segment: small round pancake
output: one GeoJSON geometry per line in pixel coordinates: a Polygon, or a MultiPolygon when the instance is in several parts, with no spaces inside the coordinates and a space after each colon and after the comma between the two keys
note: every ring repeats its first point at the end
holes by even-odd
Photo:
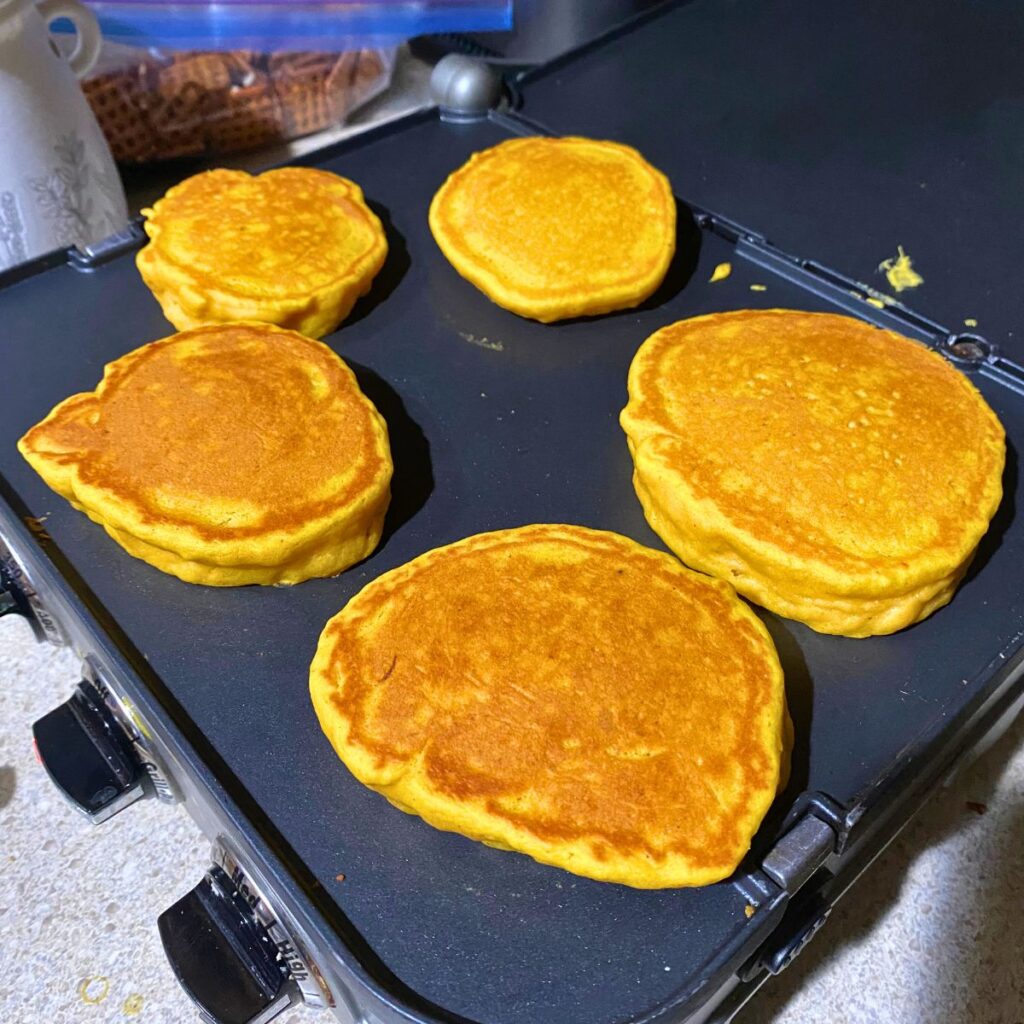
{"type": "Polygon", "coordinates": [[[430,206],[429,221],[435,240],[455,269],[499,305],[525,317],[546,322],[631,308],[650,296],[664,279],[676,247],[676,205],[668,179],[627,145],[581,138],[530,137],[510,140],[475,155],[444,182],[430,206]]]}
{"type": "Polygon", "coordinates": [[[921,620],[949,601],[1001,500],[1005,444],[1002,425],[969,380],[938,354],[900,335],[845,316],[785,310],[743,311],[708,315],[676,323],[656,332],[638,350],[628,376],[629,401],[621,417],[635,464],[634,484],[650,525],[687,564],[724,579],[753,601],[821,632],[858,637],[891,633],[921,620]]]}
{"type": "Polygon", "coordinates": [[[237,323],[195,329],[145,345],[108,365],[97,390],[67,398],[19,441],[19,450],[47,484],[98,523],[130,553],[188,582],[216,585],[295,583],[312,577],[333,575],[369,554],[377,545],[388,501],[392,466],[386,426],[345,363],[323,344],[265,323],[237,323]]]}
{"type": "Polygon", "coordinates": [[[241,171],[219,169],[192,176],[171,189],[147,211],[145,229],[151,241],[136,257],[140,273],[172,324],[180,330],[221,322],[256,320],[279,324],[317,339],[330,332],[348,315],[357,299],[366,293],[385,260],[388,247],[380,221],[366,204],[359,185],[331,173],[311,168],[289,167],[253,176],[241,171]]]}
{"type": "Polygon", "coordinates": [[[726,584],[688,571],[673,558],[615,534],[562,525],[536,525],[475,536],[425,554],[371,582],[325,626],[311,669],[311,694],[322,728],[343,762],[360,781],[431,824],[590,878],[646,888],[704,885],[732,874],[774,797],[784,774],[786,715],[782,671],[767,630],[726,584]]]}

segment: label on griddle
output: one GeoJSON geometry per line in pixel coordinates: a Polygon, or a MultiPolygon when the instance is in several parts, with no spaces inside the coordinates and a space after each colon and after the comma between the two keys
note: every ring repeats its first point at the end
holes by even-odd
{"type": "Polygon", "coordinates": [[[139,766],[146,774],[158,799],[167,803],[176,803],[178,798],[170,779],[151,749],[148,740],[150,736],[149,730],[130,701],[115,692],[96,668],[91,659],[87,659],[84,673],[100,694],[104,702],[120,726],[131,745],[132,751],[139,766]]]}
{"type": "Polygon", "coordinates": [[[141,766],[149,778],[157,798],[166,803],[176,803],[176,797],[169,781],[155,762],[148,760],[141,760],[141,766]]]}
{"type": "Polygon", "coordinates": [[[334,1005],[328,986],[319,971],[290,937],[265,898],[247,876],[236,860],[221,843],[216,843],[213,852],[213,859],[228,875],[237,892],[247,903],[276,946],[278,958],[286,965],[291,978],[295,981],[304,1002],[311,1007],[326,1008],[334,1005]]]}
{"type": "Polygon", "coordinates": [[[38,630],[47,641],[55,646],[67,646],[68,640],[59,624],[42,603],[34,585],[20,561],[11,549],[0,539],[0,566],[2,582],[16,591],[30,611],[38,630]]]}

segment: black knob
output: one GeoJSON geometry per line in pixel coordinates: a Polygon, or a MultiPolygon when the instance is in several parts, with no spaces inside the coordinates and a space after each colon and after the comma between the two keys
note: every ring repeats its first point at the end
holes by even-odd
{"type": "Polygon", "coordinates": [[[48,641],[58,646],[64,645],[66,641],[59,626],[39,599],[27,574],[0,537],[0,617],[10,614],[19,614],[28,621],[38,641],[48,641]]]}
{"type": "Polygon", "coordinates": [[[0,616],[13,613],[28,615],[30,611],[24,597],[16,583],[17,567],[13,561],[3,556],[7,553],[0,550],[0,616]]]}
{"type": "Polygon", "coordinates": [[[9,614],[25,614],[25,610],[19,601],[19,596],[10,583],[8,575],[2,562],[0,562],[0,617],[9,614]]]}
{"type": "Polygon", "coordinates": [[[28,620],[38,640],[42,641],[45,637],[41,627],[33,614],[27,598],[21,587],[18,586],[18,570],[14,563],[0,557],[0,617],[10,614],[19,614],[28,620]]]}
{"type": "Polygon", "coordinates": [[[238,888],[220,867],[214,866],[194,889],[158,918],[159,933],[169,962],[183,988],[198,1006],[203,1019],[213,1024],[264,1024],[298,1000],[298,991],[275,944],[238,888]]]}
{"type": "Polygon", "coordinates": [[[128,739],[106,706],[97,688],[90,681],[82,681],[67,702],[34,723],[33,732],[36,751],[49,776],[68,801],[95,823],[101,822],[144,795],[143,776],[131,751],[128,739]]]}

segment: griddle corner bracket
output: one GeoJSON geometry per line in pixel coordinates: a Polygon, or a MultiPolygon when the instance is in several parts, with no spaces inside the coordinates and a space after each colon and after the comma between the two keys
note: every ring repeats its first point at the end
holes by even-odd
{"type": "MultiPolygon", "coordinates": [[[[763,236],[721,215],[692,204],[687,204],[696,224],[701,228],[708,230],[734,244],[742,244],[759,249],[764,249],[778,255],[784,255],[763,236]]],[[[793,260],[792,256],[785,259],[793,260]]]]}
{"type": "Polygon", "coordinates": [[[113,260],[125,253],[141,247],[146,241],[142,218],[136,216],[122,229],[94,243],[83,247],[73,246],[68,249],[68,263],[76,270],[87,272],[113,260]]]}

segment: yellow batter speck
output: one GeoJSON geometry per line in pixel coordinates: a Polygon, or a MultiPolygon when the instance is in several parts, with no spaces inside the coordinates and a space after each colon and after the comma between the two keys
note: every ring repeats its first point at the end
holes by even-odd
{"type": "Polygon", "coordinates": [[[978,323],[977,319],[973,318],[966,318],[964,321],[965,326],[972,327],[977,327],[978,323]]]}
{"type": "Polygon", "coordinates": [[[750,291],[763,292],[767,290],[765,284],[750,284],[750,291]]]}
{"type": "Polygon", "coordinates": [[[716,265],[712,274],[709,279],[709,283],[714,283],[725,279],[729,277],[732,271],[732,267],[730,262],[723,262],[716,265]]]}
{"type": "Polygon", "coordinates": [[[885,305],[881,299],[872,296],[868,296],[865,301],[876,308],[883,309],[885,305]]]}
{"type": "Polygon", "coordinates": [[[126,1016],[136,1016],[141,1012],[144,1001],[142,994],[135,993],[128,996],[124,1001],[122,1005],[122,1013],[126,1016]]]}
{"type": "Polygon", "coordinates": [[[879,265],[879,270],[884,271],[890,286],[894,291],[898,292],[921,285],[924,280],[922,276],[914,270],[910,256],[905,253],[902,246],[897,246],[898,256],[882,261],[879,265]]]}

